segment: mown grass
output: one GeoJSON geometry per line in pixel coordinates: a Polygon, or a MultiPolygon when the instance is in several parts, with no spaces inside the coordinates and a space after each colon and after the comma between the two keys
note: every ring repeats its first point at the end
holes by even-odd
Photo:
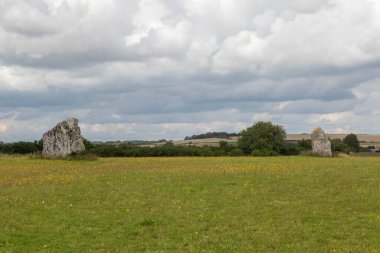
{"type": "Polygon", "coordinates": [[[0,158],[0,252],[380,252],[380,157],[327,159],[311,157],[235,158],[136,158],[100,159],[96,161],[73,161],[32,159],[25,157],[4,157],[0,158]]]}

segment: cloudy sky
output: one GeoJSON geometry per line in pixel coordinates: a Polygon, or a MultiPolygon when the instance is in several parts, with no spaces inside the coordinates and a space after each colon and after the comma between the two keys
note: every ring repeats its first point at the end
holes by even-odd
{"type": "Polygon", "coordinates": [[[310,132],[314,127],[320,125],[330,132],[380,133],[380,0],[181,0],[0,0],[0,141],[32,140],[41,138],[42,134],[60,121],[73,116],[79,119],[83,134],[89,140],[181,139],[188,135],[212,131],[238,132],[257,121],[271,121],[284,126],[288,133],[310,132]]]}

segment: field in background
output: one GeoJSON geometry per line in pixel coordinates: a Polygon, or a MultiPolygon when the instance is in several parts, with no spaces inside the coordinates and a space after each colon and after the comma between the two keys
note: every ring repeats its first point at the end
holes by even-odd
{"type": "Polygon", "coordinates": [[[180,140],[174,141],[172,142],[176,145],[185,145],[204,146],[206,145],[211,146],[219,146],[219,142],[222,141],[226,141],[230,143],[237,143],[237,141],[239,137],[232,137],[227,139],[221,138],[210,138],[202,139],[184,140],[180,140]]]}
{"type": "MultiPolygon", "coordinates": [[[[211,146],[219,146],[219,141],[226,141],[230,143],[236,143],[239,137],[232,137],[228,139],[216,138],[199,139],[187,140],[182,140],[172,141],[176,145],[187,145],[202,146],[206,145],[211,146]]],[[[357,136],[359,140],[362,147],[375,146],[380,148],[380,135],[370,134],[358,134],[357,136]]],[[[307,140],[311,138],[310,134],[287,134],[287,141],[296,141],[304,139],[307,140]]],[[[347,134],[327,134],[330,139],[343,139],[347,134]]],[[[149,146],[162,145],[165,143],[157,143],[156,144],[152,144],[149,146]]]]}
{"type": "MultiPolygon", "coordinates": [[[[358,139],[362,147],[375,146],[379,146],[380,148],[380,135],[372,134],[357,134],[358,139]]],[[[288,134],[287,137],[288,140],[294,140],[311,139],[310,134],[288,134]]],[[[341,139],[343,140],[347,135],[348,134],[327,134],[327,136],[331,139],[341,139]]]]}
{"type": "Polygon", "coordinates": [[[281,157],[259,158],[248,157],[228,158],[123,158],[101,159],[97,161],[73,161],[41,160],[24,157],[2,157],[0,163],[0,252],[246,252],[378,252],[380,245],[380,158],[347,158],[281,157]]]}

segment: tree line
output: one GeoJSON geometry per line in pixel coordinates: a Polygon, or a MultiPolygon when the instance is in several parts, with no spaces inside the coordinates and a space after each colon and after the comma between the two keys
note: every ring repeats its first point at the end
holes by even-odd
{"type": "Polygon", "coordinates": [[[208,132],[206,133],[197,135],[193,135],[189,137],[190,136],[186,136],[184,140],[204,139],[211,138],[223,138],[228,139],[232,137],[236,137],[240,135],[237,133],[218,132],[208,132]]]}
{"type": "Polygon", "coordinates": [[[33,154],[42,152],[43,144],[41,139],[40,141],[28,142],[23,141],[11,143],[6,143],[0,142],[0,153],[5,154],[33,154]]]}
{"type": "MultiPolygon", "coordinates": [[[[241,132],[237,143],[230,143],[223,140],[219,142],[219,146],[206,146],[200,147],[191,145],[187,146],[175,145],[171,142],[167,142],[162,145],[151,147],[143,147],[133,143],[120,142],[119,144],[111,143],[93,143],[87,140],[84,141],[86,148],[86,153],[95,155],[101,157],[145,157],[176,156],[265,156],[288,155],[298,155],[303,152],[310,152],[312,148],[311,140],[290,141],[286,141],[286,132],[284,128],[271,122],[264,122],[260,121],[249,127],[241,132]]],[[[4,143],[0,142],[0,153],[7,154],[37,154],[41,153],[43,147],[42,140],[38,141],[26,142],[4,143]]],[[[332,151],[337,153],[340,152],[346,153],[364,151],[359,142],[355,134],[351,134],[342,139],[331,139],[332,151]]]]}

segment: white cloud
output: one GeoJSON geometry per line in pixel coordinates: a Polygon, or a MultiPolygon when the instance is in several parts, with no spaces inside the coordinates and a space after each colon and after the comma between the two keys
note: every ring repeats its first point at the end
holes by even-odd
{"type": "Polygon", "coordinates": [[[0,118],[7,126],[7,132],[0,139],[39,138],[42,132],[68,116],[78,116],[90,137],[108,139],[108,134],[114,138],[177,138],[205,131],[238,131],[257,120],[271,120],[281,124],[293,132],[303,132],[323,123],[329,131],[350,130],[364,132],[379,132],[379,109],[380,17],[380,3],[374,0],[355,1],[351,0],[270,0],[186,0],[181,2],[168,0],[33,0],[1,0],[0,8],[0,118]],[[10,120],[9,111],[17,111],[18,115],[10,120]]]}
{"type": "Polygon", "coordinates": [[[0,24],[5,30],[16,33],[21,35],[32,36],[40,36],[51,35],[59,31],[59,21],[49,15],[49,7],[42,2],[37,1],[33,3],[29,2],[15,1],[11,4],[8,2],[9,5],[4,8],[0,11],[0,24]]]}
{"type": "Polygon", "coordinates": [[[81,124],[83,135],[89,136],[93,139],[98,139],[103,140],[105,135],[107,135],[109,140],[125,140],[142,139],[151,140],[164,137],[174,139],[183,139],[185,136],[213,131],[224,131],[239,132],[248,126],[248,124],[244,122],[238,122],[234,123],[228,122],[217,121],[215,122],[181,123],[144,124],[129,123],[107,124],[81,124]]]}
{"type": "Polygon", "coordinates": [[[253,122],[264,121],[271,121],[274,117],[274,115],[267,113],[258,113],[252,116],[252,120],[253,122]]]}
{"type": "Polygon", "coordinates": [[[346,68],[356,66],[379,58],[378,51],[372,51],[380,33],[377,18],[380,14],[374,7],[374,1],[337,1],[334,4],[314,13],[289,14],[281,16],[272,9],[267,10],[254,18],[252,31],[241,31],[225,39],[214,59],[215,70],[225,73],[239,70],[248,71],[254,74],[259,74],[271,75],[284,70],[291,74],[299,75],[299,70],[309,71],[326,67],[346,68]]]}
{"type": "Polygon", "coordinates": [[[331,133],[340,134],[345,134],[350,133],[350,130],[346,128],[337,128],[331,133]]]}
{"type": "Polygon", "coordinates": [[[220,73],[227,74],[227,73],[241,70],[242,72],[247,70],[255,74],[263,74],[262,70],[259,64],[254,64],[260,62],[265,58],[264,50],[267,42],[263,39],[259,38],[255,33],[247,31],[242,31],[236,36],[230,37],[225,40],[222,44],[219,50],[213,59],[213,69],[216,73],[220,73]]]}
{"type": "Polygon", "coordinates": [[[347,119],[352,116],[352,113],[350,112],[339,112],[337,113],[331,113],[318,116],[317,117],[315,120],[317,122],[333,122],[342,121],[343,119],[347,119]]]}
{"type": "Polygon", "coordinates": [[[8,128],[6,124],[2,123],[0,123],[0,133],[4,133],[7,132],[8,128]]]}
{"type": "Polygon", "coordinates": [[[141,0],[138,6],[138,10],[137,14],[133,17],[132,21],[135,27],[132,34],[128,35],[125,40],[127,45],[129,46],[140,43],[142,38],[147,37],[150,31],[156,29],[160,28],[164,28],[164,25],[161,19],[167,15],[168,11],[164,3],[160,1],[156,0],[141,0]]]}
{"type": "Polygon", "coordinates": [[[43,74],[38,71],[34,72],[30,70],[24,68],[16,67],[0,66],[0,90],[7,90],[28,91],[32,91],[39,90],[44,87],[40,84],[43,84],[43,74]]]}
{"type": "Polygon", "coordinates": [[[275,109],[279,111],[283,111],[289,104],[291,102],[287,101],[286,102],[282,102],[278,104],[275,108],[275,109]]]}

